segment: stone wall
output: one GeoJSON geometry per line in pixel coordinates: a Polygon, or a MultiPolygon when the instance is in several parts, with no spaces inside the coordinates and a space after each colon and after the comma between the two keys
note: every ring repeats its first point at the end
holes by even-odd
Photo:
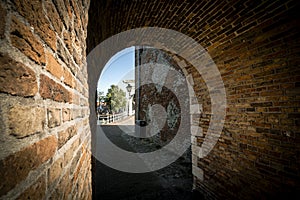
{"type": "MultiPolygon", "coordinates": [[[[299,14],[298,16],[299,5],[296,0],[285,1],[281,0],[277,1],[270,0],[262,1],[243,0],[231,1],[164,1],[91,1],[90,20],[88,31],[88,49],[90,50],[104,40],[117,33],[139,27],[161,27],[176,30],[193,38],[206,49],[219,69],[225,86],[227,98],[227,114],[224,128],[218,142],[209,155],[203,158],[198,158],[197,152],[193,151],[194,179],[195,189],[200,190],[205,194],[207,199],[222,198],[254,199],[284,197],[293,193],[299,193],[300,183],[299,164],[299,109],[300,105],[299,96],[299,14]]],[[[203,107],[203,115],[195,118],[195,122],[199,123],[203,131],[203,136],[196,136],[195,146],[201,146],[207,131],[211,116],[211,103],[205,82],[200,74],[185,60],[178,58],[180,62],[185,63],[183,67],[191,77],[198,101],[203,107]]]]}
{"type": "Polygon", "coordinates": [[[86,43],[89,1],[46,0],[42,1],[17,0],[11,1],[5,0],[0,2],[0,97],[1,106],[0,115],[0,199],[91,199],[91,169],[90,138],[87,75],[86,56],[85,52],[86,43]]]}

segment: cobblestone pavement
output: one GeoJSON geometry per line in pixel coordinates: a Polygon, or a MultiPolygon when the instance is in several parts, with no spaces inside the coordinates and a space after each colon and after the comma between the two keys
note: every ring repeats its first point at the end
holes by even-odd
{"type": "MultiPolygon", "coordinates": [[[[140,200],[157,199],[155,200],[166,199],[179,200],[202,199],[202,195],[192,192],[191,154],[190,149],[175,162],[164,168],[153,172],[136,174],[121,172],[110,168],[99,162],[96,163],[95,184],[96,192],[95,190],[94,199],[105,199],[140,200]]],[[[124,128],[132,129],[134,127],[127,127],[129,126],[133,126],[134,118],[132,117],[120,122],[109,125],[103,126],[102,127],[108,138],[114,143],[125,150],[135,152],[148,152],[153,151],[162,147],[162,145],[156,138],[144,139],[136,138],[123,133],[124,128]],[[122,126],[128,126],[126,127],[120,127],[122,126]]]]}

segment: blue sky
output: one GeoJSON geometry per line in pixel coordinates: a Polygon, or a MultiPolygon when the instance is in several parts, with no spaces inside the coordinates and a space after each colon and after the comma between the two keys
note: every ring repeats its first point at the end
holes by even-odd
{"type": "Polygon", "coordinates": [[[112,84],[117,85],[123,89],[126,93],[126,85],[121,81],[126,80],[134,80],[134,47],[130,47],[123,50],[114,55],[106,64],[100,76],[98,83],[97,90],[99,91],[103,91],[105,95],[112,84]]]}

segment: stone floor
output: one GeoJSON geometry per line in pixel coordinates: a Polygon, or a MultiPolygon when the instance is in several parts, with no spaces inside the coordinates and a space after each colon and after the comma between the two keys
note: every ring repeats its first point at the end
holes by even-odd
{"type": "MultiPolygon", "coordinates": [[[[96,162],[96,166],[94,192],[94,199],[101,199],[112,200],[116,199],[121,200],[146,200],[151,199],[160,200],[165,199],[180,200],[203,199],[201,194],[192,191],[192,185],[191,158],[190,149],[186,153],[175,162],[164,168],[153,172],[136,174],[134,173],[128,173],[115,170],[99,162],[96,162]]],[[[120,126],[129,126],[133,124],[133,119],[130,118],[121,122],[110,125],[102,126],[103,129],[108,138],[114,143],[120,147],[128,151],[139,152],[148,152],[162,147],[155,140],[134,138],[123,133],[124,129],[120,126]]]]}

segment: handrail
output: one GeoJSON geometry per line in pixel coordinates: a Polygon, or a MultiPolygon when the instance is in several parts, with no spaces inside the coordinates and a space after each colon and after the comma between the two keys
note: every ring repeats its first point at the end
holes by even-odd
{"type": "Polygon", "coordinates": [[[111,123],[124,119],[126,116],[127,118],[127,112],[122,112],[124,113],[112,114],[99,114],[98,113],[97,118],[99,122],[99,124],[107,124],[111,123]]]}

